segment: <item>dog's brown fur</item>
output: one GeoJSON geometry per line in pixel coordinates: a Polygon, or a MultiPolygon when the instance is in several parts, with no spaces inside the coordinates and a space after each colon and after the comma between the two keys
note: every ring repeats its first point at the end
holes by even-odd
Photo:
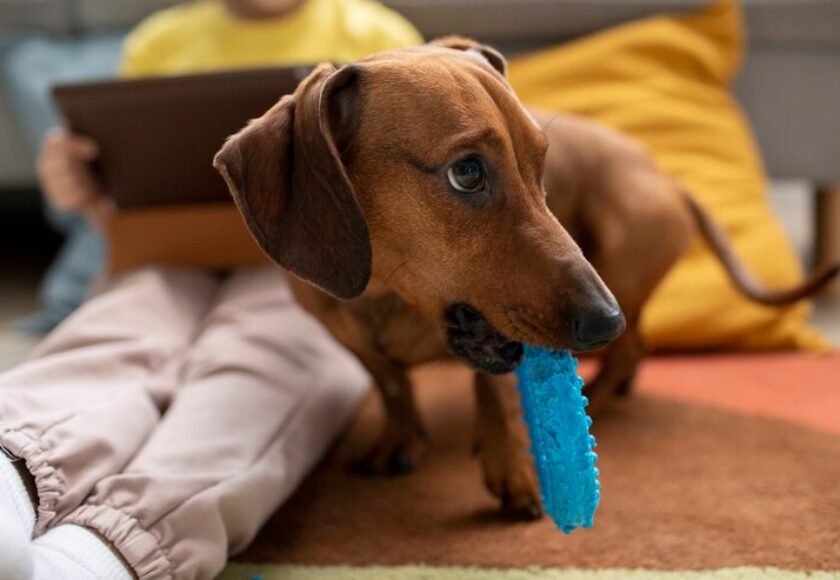
{"type": "MultiPolygon", "coordinates": [[[[626,318],[626,331],[604,352],[602,369],[587,389],[594,412],[614,393],[627,390],[644,349],[637,325],[646,300],[687,246],[698,223],[739,286],[751,297],[770,303],[791,301],[817,288],[828,275],[784,295],[765,291],[742,271],[709,217],[649,160],[640,148],[613,132],[576,118],[525,112],[504,78],[505,61],[497,52],[465,39],[451,38],[429,46],[380,53],[338,70],[322,64],[295,91],[229,141],[215,159],[258,243],[279,264],[299,276],[292,282],[297,299],[367,366],[381,391],[388,416],[380,441],[361,464],[367,472],[398,473],[413,469],[425,451],[426,440],[406,372],[411,366],[446,357],[444,310],[455,301],[474,305],[507,337],[557,349],[575,346],[569,320],[580,312],[609,309],[617,297],[626,318]],[[493,197],[476,206],[446,191],[446,166],[465,152],[480,153],[488,162],[493,197]]],[[[474,382],[479,411],[475,436],[487,486],[515,514],[531,518],[540,515],[539,491],[523,430],[513,376],[478,373],[474,382]]]]}

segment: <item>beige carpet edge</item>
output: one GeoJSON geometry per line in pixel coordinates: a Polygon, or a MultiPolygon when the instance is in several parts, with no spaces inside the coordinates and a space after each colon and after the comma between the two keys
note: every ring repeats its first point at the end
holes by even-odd
{"type": "Polygon", "coordinates": [[[388,567],[384,566],[357,567],[345,566],[307,566],[230,564],[217,580],[453,580],[759,580],[840,580],[840,572],[826,572],[822,571],[806,572],[786,570],[775,568],[749,567],[726,568],[703,571],[666,571],[639,569],[614,569],[592,570],[542,568],[512,569],[496,569],[465,567],[403,566],[388,567]]]}

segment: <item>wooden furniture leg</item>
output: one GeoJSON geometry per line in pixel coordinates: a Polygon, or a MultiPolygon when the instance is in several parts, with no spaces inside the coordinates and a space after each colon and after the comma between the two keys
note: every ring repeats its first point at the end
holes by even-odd
{"type": "MultiPolygon", "coordinates": [[[[840,183],[820,186],[817,190],[815,223],[816,229],[815,262],[818,267],[830,264],[840,263],[840,183]]],[[[836,300],[840,300],[840,281],[836,280],[823,292],[826,296],[836,300]]]]}

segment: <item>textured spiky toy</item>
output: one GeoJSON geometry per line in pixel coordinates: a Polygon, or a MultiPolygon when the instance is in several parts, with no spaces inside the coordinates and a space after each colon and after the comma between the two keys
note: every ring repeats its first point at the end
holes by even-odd
{"type": "Polygon", "coordinates": [[[596,443],[589,431],[592,421],[585,411],[588,401],[582,393],[583,382],[577,372],[577,359],[566,351],[551,351],[527,345],[523,361],[516,371],[523,410],[531,441],[531,451],[535,461],[545,510],[563,532],[568,533],[579,527],[592,528],[594,513],[600,498],[599,470],[594,466],[597,456],[592,450],[596,443]]]}

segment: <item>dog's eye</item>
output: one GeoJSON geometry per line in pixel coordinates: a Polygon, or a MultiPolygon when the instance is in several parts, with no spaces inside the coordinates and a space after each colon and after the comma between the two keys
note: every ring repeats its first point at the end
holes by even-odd
{"type": "Polygon", "coordinates": [[[452,187],[457,191],[463,193],[473,193],[483,190],[485,183],[485,171],[484,166],[481,160],[473,156],[469,156],[459,160],[452,164],[447,172],[447,177],[452,187]]]}

